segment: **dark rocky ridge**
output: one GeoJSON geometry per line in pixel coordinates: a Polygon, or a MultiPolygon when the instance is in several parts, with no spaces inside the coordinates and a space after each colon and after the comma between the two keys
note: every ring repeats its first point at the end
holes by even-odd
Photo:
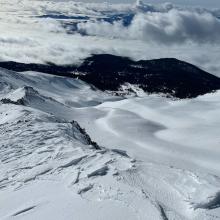
{"type": "Polygon", "coordinates": [[[188,63],[172,58],[164,58],[164,59],[133,61],[127,58],[106,54],[94,55],[88,58],[78,67],[73,65],[65,66],[59,66],[52,64],[43,65],[41,64],[27,64],[12,62],[1,62],[0,67],[20,72],[27,71],[37,71],[57,75],[78,78],[93,85],[101,90],[118,91],[123,84],[128,83],[137,85],[146,92],[151,93],[161,93],[179,98],[192,98],[220,89],[220,78],[210,74],[188,63]]]}

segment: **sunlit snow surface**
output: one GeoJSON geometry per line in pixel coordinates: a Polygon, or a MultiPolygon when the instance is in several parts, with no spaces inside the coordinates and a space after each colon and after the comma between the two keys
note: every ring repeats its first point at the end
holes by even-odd
{"type": "MultiPolygon", "coordinates": [[[[91,87],[82,81],[32,72],[18,73],[0,69],[0,220],[38,220],[42,219],[51,220],[123,220],[215,220],[220,219],[220,91],[193,99],[175,101],[158,95],[148,95],[141,93],[141,97],[132,97],[125,99],[110,96],[91,87]]],[[[2,0],[0,8],[0,59],[23,62],[69,64],[77,62],[93,53],[109,53],[128,56],[137,59],[144,59],[164,57],[176,57],[197,65],[219,76],[219,29],[218,10],[208,11],[204,9],[180,9],[168,4],[160,6],[89,4],[66,2],[33,1],[29,0],[14,1],[2,0]],[[147,27],[149,31],[149,20],[155,21],[155,17],[158,22],[151,30],[166,38],[146,38],[143,31],[147,27]],[[195,32],[185,23],[188,19],[198,25],[201,18],[201,38],[195,43],[195,32]],[[135,21],[140,29],[136,32],[129,22],[134,13],[138,14],[135,21]],[[178,29],[178,21],[183,21],[185,33],[178,29]],[[167,42],[167,32],[175,42],[167,42]],[[166,23],[170,28],[159,31],[166,23]],[[180,42],[177,36],[182,36],[184,42],[180,42]],[[75,30],[76,24],[80,23],[79,29],[75,30]]]]}
{"type": "Polygon", "coordinates": [[[199,97],[191,100],[175,101],[154,95],[137,98],[121,99],[112,97],[92,89],[81,81],[31,72],[21,74],[0,69],[0,97],[2,101],[0,108],[0,159],[0,219],[20,219],[24,220],[37,219],[59,220],[80,219],[173,219],[220,219],[220,167],[219,158],[220,154],[219,143],[220,111],[219,92],[199,97]],[[97,142],[101,149],[97,149],[87,141],[86,137],[72,120],[77,120],[81,127],[85,128],[92,140],[97,142]]]}

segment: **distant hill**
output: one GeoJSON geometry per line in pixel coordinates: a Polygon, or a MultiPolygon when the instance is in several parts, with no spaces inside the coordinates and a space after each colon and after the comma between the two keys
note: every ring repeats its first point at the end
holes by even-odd
{"type": "Polygon", "coordinates": [[[185,62],[172,58],[168,58],[149,60],[134,61],[128,58],[106,54],[99,55],[94,55],[84,60],[84,62],[79,66],[70,65],[68,66],[59,66],[52,64],[43,65],[41,64],[27,64],[12,62],[1,62],[0,67],[20,72],[27,71],[35,71],[70,77],[76,77],[84,81],[93,85],[103,91],[119,91],[123,85],[128,84],[134,85],[148,93],[159,93],[178,98],[192,98],[220,89],[220,78],[202,70],[195,66],[185,62]]]}

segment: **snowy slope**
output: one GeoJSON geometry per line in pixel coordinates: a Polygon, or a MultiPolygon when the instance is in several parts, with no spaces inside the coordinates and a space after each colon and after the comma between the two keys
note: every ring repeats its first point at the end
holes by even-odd
{"type": "Polygon", "coordinates": [[[54,220],[117,219],[180,220],[210,220],[220,218],[220,165],[219,161],[220,93],[207,94],[194,99],[175,101],[155,95],[126,99],[116,98],[94,89],[85,83],[79,80],[33,72],[19,73],[0,69],[0,213],[0,219],[7,219],[37,220],[41,219],[54,220]]]}

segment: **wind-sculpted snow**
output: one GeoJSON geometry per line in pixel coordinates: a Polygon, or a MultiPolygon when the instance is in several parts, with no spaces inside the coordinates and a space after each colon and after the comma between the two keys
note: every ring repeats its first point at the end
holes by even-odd
{"type": "Polygon", "coordinates": [[[80,80],[32,72],[19,73],[1,69],[0,74],[0,177],[0,219],[14,219],[31,220],[46,219],[50,220],[91,219],[167,220],[212,220],[220,218],[219,201],[220,183],[219,148],[219,92],[192,99],[177,101],[155,95],[125,99],[113,97],[91,87],[80,80]]]}
{"type": "MultiPolygon", "coordinates": [[[[81,195],[92,189],[97,190],[102,187],[97,179],[101,176],[107,175],[110,180],[115,181],[113,175],[121,170],[132,169],[133,163],[131,159],[123,156],[98,145],[92,141],[86,132],[75,121],[69,122],[62,118],[60,118],[53,114],[49,113],[49,111],[62,104],[52,99],[41,95],[31,87],[25,86],[9,93],[4,99],[12,101],[7,103],[3,102],[0,106],[0,110],[1,118],[0,122],[1,132],[0,150],[1,164],[1,178],[0,183],[1,193],[1,197],[7,199],[8,192],[4,195],[7,190],[13,192],[13,190],[19,191],[27,188],[31,185],[40,182],[44,183],[52,181],[56,183],[59,179],[64,187],[68,187],[72,191],[81,195]],[[48,112],[39,111],[34,108],[36,105],[48,112]],[[85,190],[84,188],[88,184],[94,186],[85,190]],[[44,100],[39,101],[40,97],[44,100]]],[[[5,206],[1,213],[1,218],[9,219],[12,217],[17,217],[22,216],[38,206],[38,204],[29,207],[25,207],[13,212],[4,214],[7,209],[5,206]]],[[[44,200],[44,198],[35,198],[31,196],[25,200],[44,200]]],[[[7,72],[9,78],[14,79],[13,72],[7,72]]],[[[79,196],[76,200],[81,200],[79,196]]],[[[59,198],[55,199],[58,203],[59,198]]],[[[72,113],[74,116],[74,109],[72,113]]]]}
{"type": "Polygon", "coordinates": [[[0,10],[0,61],[0,117],[0,220],[84,220],[88,219],[95,220],[213,220],[220,219],[220,151],[219,147],[220,109],[220,79],[210,74],[220,75],[219,56],[220,11],[216,9],[191,8],[176,6],[169,3],[158,5],[145,4],[138,0],[136,4],[103,4],[80,3],[73,1],[64,1],[2,0],[0,10]]]}

